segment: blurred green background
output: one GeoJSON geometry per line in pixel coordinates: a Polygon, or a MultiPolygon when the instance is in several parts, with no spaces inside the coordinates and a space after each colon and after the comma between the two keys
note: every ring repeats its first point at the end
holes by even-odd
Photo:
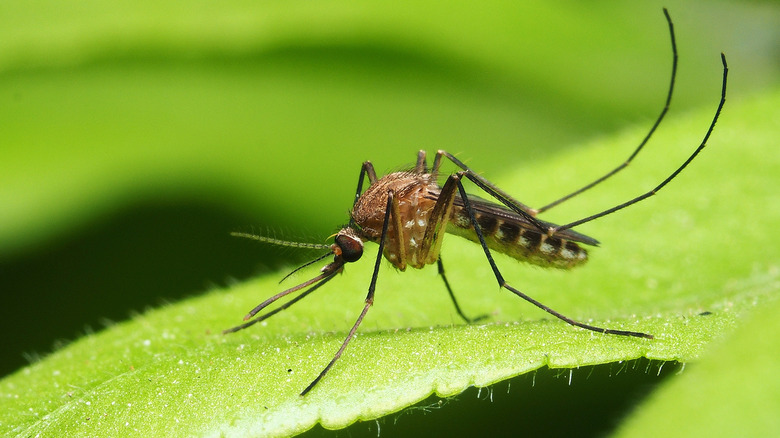
{"type": "MultiPolygon", "coordinates": [[[[122,2],[86,1],[75,4],[40,0],[36,2],[5,1],[0,6],[0,285],[4,302],[0,309],[0,376],[10,373],[61,343],[139,311],[301,260],[298,253],[230,238],[229,231],[257,231],[295,240],[320,241],[345,221],[362,160],[371,159],[380,173],[413,163],[418,149],[448,149],[490,178],[567,151],[568,147],[636,125],[650,126],[664,99],[670,66],[669,36],[660,7],[668,6],[676,27],[681,62],[672,114],[717,103],[720,74],[719,51],[726,51],[732,71],[729,98],[732,103],[777,85],[780,71],[780,9],[775,2],[577,2],[573,1],[409,2],[294,1],[274,2],[122,2]]],[[[528,187],[508,190],[537,207],[561,193],[546,193],[544,182],[529,181],[528,187]]],[[[628,154],[617,150],[614,163],[582,163],[583,167],[610,169],[628,154]]]]}

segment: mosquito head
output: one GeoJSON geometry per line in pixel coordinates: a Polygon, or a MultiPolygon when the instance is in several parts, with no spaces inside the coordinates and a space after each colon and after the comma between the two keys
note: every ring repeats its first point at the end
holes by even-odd
{"type": "Polygon", "coordinates": [[[334,246],[332,246],[332,250],[336,257],[337,258],[349,263],[354,262],[360,259],[363,253],[363,241],[357,235],[353,229],[349,227],[345,227],[336,234],[334,246]]]}

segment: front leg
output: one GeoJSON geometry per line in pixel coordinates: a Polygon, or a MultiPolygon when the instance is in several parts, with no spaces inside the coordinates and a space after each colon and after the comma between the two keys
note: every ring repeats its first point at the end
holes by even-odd
{"type": "Polygon", "coordinates": [[[426,151],[420,150],[418,153],[417,161],[414,172],[417,174],[423,174],[428,173],[428,169],[426,157],[426,151]]]}
{"type": "Polygon", "coordinates": [[[379,268],[381,263],[383,251],[387,238],[390,219],[391,206],[395,198],[393,191],[389,191],[381,235],[379,243],[379,248],[368,291],[363,309],[339,349],[331,360],[315,379],[299,394],[303,396],[312,390],[317,383],[322,379],[333,366],[343,353],[349,343],[354,336],[359,326],[370,308],[373,304],[375,291],[379,268]]]}
{"type": "Polygon", "coordinates": [[[378,179],[374,168],[370,161],[366,161],[362,164],[360,173],[356,193],[353,202],[353,207],[357,202],[362,192],[362,188],[364,181],[365,176],[368,175],[370,185],[375,183],[378,179]]]}

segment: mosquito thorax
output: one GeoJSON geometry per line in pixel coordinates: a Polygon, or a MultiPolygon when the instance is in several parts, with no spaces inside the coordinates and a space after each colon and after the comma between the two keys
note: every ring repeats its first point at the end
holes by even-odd
{"type": "Polygon", "coordinates": [[[351,228],[347,227],[338,232],[335,238],[335,243],[333,249],[336,256],[339,257],[346,262],[354,262],[360,259],[363,253],[363,242],[351,228]]]}

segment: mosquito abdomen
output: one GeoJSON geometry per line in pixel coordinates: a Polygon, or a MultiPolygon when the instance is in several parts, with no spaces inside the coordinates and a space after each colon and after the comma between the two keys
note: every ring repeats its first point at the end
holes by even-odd
{"type": "MultiPolygon", "coordinates": [[[[496,216],[475,211],[475,216],[488,246],[492,250],[498,251],[519,260],[539,266],[563,269],[568,269],[584,264],[587,260],[587,250],[581,247],[575,242],[555,236],[550,236],[534,228],[524,227],[512,221],[508,221],[496,216]]],[[[462,208],[457,208],[453,213],[453,217],[446,230],[449,233],[461,236],[475,242],[480,243],[466,211],[462,208]]]]}

